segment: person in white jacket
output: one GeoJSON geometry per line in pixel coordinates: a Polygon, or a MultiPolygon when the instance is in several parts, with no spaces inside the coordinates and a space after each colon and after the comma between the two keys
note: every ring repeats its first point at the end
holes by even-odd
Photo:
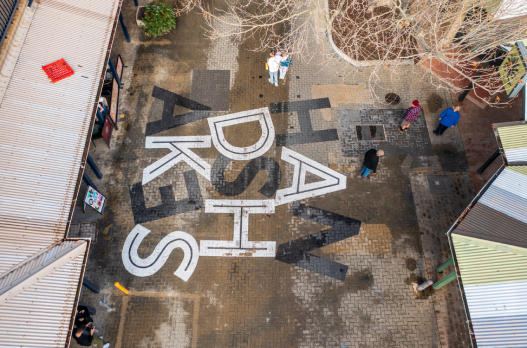
{"type": "Polygon", "coordinates": [[[271,56],[267,61],[269,72],[270,77],[269,82],[274,83],[276,87],[277,85],[278,87],[278,73],[281,63],[281,53],[277,51],[276,55],[272,52],[270,52],[270,56],[271,56]]]}
{"type": "Polygon", "coordinates": [[[279,78],[281,79],[285,79],[286,74],[292,62],[292,58],[286,53],[281,60],[281,65],[279,69],[280,75],[279,73],[279,78]]]}

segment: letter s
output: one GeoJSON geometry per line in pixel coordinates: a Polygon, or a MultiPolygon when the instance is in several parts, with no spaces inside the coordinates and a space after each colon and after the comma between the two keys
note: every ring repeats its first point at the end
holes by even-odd
{"type": "Polygon", "coordinates": [[[155,248],[151,255],[144,259],[140,258],[137,253],[137,250],[142,241],[151,231],[140,225],[136,225],[135,227],[126,238],[122,252],[122,258],[125,268],[131,273],[137,276],[142,277],[151,276],[161,269],[170,255],[173,249],[180,248],[184,251],[184,257],[182,262],[174,274],[186,282],[194,272],[199,258],[199,248],[197,242],[192,236],[185,232],[179,231],[173,232],[164,237],[155,248]]]}

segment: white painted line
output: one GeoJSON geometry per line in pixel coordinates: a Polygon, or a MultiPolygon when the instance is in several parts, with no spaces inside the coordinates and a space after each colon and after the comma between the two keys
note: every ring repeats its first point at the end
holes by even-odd
{"type": "Polygon", "coordinates": [[[199,258],[199,248],[197,242],[192,236],[185,232],[179,231],[173,232],[164,237],[155,248],[151,255],[144,259],[138,256],[137,250],[143,240],[151,231],[137,224],[127,237],[123,246],[122,255],[123,264],[128,271],[134,275],[141,277],[151,276],[161,269],[174,249],[181,248],[184,253],[184,258],[180,265],[174,274],[186,282],[194,272],[199,258]]]}
{"type": "Polygon", "coordinates": [[[346,189],[346,176],[339,173],[283,146],[281,159],[294,165],[293,183],[291,187],[277,191],[275,201],[276,206],[291,202],[318,196],[346,189]],[[307,171],[325,180],[309,184],[305,182],[307,171]]]}
{"type": "Polygon", "coordinates": [[[200,241],[200,256],[237,257],[275,257],[276,251],[276,241],[264,241],[256,242],[248,240],[249,218],[249,214],[274,214],[274,200],[205,200],[205,213],[227,213],[234,214],[234,233],[232,241],[216,240],[204,240],[200,241]]]}
{"type": "Polygon", "coordinates": [[[207,119],[209,124],[213,144],[222,155],[235,160],[250,160],[258,157],[262,155],[270,149],[274,141],[275,136],[275,132],[271,117],[268,108],[262,108],[228,115],[213,117],[207,119]],[[253,145],[246,147],[237,147],[232,145],[225,139],[223,127],[257,121],[258,121],[262,130],[262,134],[259,140],[253,145]]]}
{"type": "Polygon", "coordinates": [[[209,148],[211,145],[211,136],[183,136],[161,137],[150,136],[146,137],[145,148],[149,149],[154,148],[166,148],[172,151],[161,159],[152,164],[143,170],[143,179],[142,184],[144,185],[169,169],[181,161],[185,162],[208,180],[210,181],[211,175],[211,166],[193,152],[188,149],[193,148],[209,148]]]}

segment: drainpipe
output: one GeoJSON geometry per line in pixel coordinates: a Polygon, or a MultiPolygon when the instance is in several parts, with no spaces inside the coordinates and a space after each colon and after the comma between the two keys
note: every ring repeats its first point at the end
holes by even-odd
{"type": "Polygon", "coordinates": [[[453,257],[451,257],[437,268],[437,272],[439,273],[443,273],[444,269],[445,269],[449,266],[453,264],[453,257]]]}
{"type": "Polygon", "coordinates": [[[30,2],[24,9],[20,23],[7,49],[7,54],[0,71],[0,104],[1,104],[15,67],[28,31],[37,6],[37,2],[30,2]]]}
{"type": "Polygon", "coordinates": [[[457,273],[458,272],[454,271],[452,272],[435,283],[433,285],[434,290],[437,290],[441,288],[445,285],[451,282],[456,279],[457,279],[457,273]]]}
{"type": "Polygon", "coordinates": [[[527,85],[523,87],[523,109],[522,107],[523,115],[523,120],[526,121],[527,119],[527,85]]]}

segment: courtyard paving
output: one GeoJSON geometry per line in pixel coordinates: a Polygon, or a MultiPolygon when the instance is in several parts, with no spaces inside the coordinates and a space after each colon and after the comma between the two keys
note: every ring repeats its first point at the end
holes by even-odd
{"type": "Polygon", "coordinates": [[[343,62],[294,64],[278,88],[270,84],[264,66],[267,56],[221,40],[213,42],[203,39],[203,21],[198,13],[179,17],[177,30],[156,40],[145,37],[135,25],[135,6],[127,1],[122,7],[133,41],[126,44],[119,27],[111,57],[121,54],[125,65],[119,107],[119,129],[114,131],[109,149],[101,139],[89,150],[105,177],[94,182],[109,200],[103,217],[77,206],[74,222],[98,221],[97,241],[91,247],[85,277],[102,288],[100,295],[82,289],[81,300],[98,310],[94,318],[100,335],[114,347],[342,347],[470,347],[461,299],[455,282],[432,294],[415,293],[413,283],[442,277],[433,270],[449,256],[444,234],[474,196],[474,188],[459,129],[448,130],[441,139],[432,134],[441,111],[452,104],[451,97],[423,79],[419,67],[403,66],[404,73],[391,91],[401,96],[401,104],[390,107],[373,103],[368,88],[368,69],[346,75],[343,62]],[[377,174],[367,181],[359,177],[364,152],[371,148],[385,149],[377,174]],[[404,111],[415,98],[421,101],[424,109],[405,135],[396,131],[404,111]],[[362,135],[374,125],[383,140],[368,140],[362,135]],[[131,291],[128,296],[113,286],[116,281],[131,291]],[[230,124],[220,117],[240,113],[230,124]],[[103,297],[111,310],[99,303],[103,297]]]}

